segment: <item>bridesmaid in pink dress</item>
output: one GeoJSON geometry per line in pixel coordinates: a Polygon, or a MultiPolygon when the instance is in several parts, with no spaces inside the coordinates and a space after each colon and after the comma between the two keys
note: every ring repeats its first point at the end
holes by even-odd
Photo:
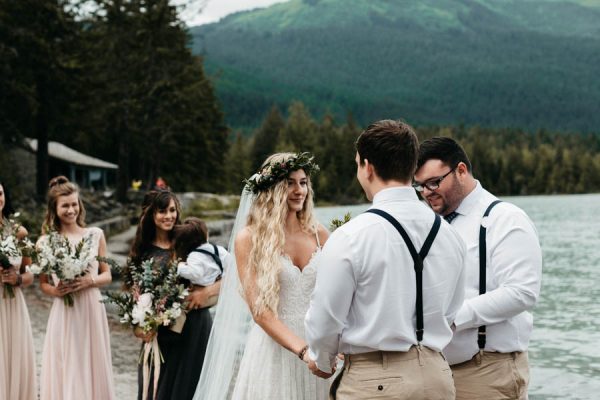
{"type": "MultiPolygon", "coordinates": [[[[113,279],[108,264],[95,262],[90,264],[89,273],[67,284],[60,282],[54,276],[51,282],[48,276],[40,275],[41,288],[44,293],[55,297],[49,317],[43,351],[40,384],[40,400],[111,400],[115,398],[114,392],[109,329],[104,305],[100,303],[101,297],[98,287],[109,284],[113,279]],[[65,306],[62,297],[71,292],[74,300],[74,306],[65,306]]],[[[49,184],[48,205],[43,230],[43,234],[55,230],[67,237],[73,246],[85,236],[91,235],[95,253],[103,257],[106,253],[106,242],[102,231],[98,228],[84,228],[85,211],[79,196],[78,187],[61,176],[52,179],[49,184]]],[[[41,236],[40,241],[46,240],[46,236],[41,236]]]]}
{"type": "MultiPolygon", "coordinates": [[[[33,276],[25,267],[31,263],[31,259],[19,257],[10,261],[12,265],[7,268],[0,267],[1,280],[0,287],[0,399],[33,400],[37,398],[35,366],[35,355],[32,332],[28,311],[21,288],[30,285],[33,281],[33,276]],[[4,284],[13,285],[14,298],[4,297],[4,284]]],[[[0,230],[7,226],[9,216],[13,212],[5,185],[0,181],[0,230]]],[[[27,235],[27,231],[22,227],[16,232],[20,240],[27,235]]]]}

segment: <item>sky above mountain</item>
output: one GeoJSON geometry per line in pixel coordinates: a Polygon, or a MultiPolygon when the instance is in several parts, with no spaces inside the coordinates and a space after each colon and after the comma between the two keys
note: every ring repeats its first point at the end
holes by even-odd
{"type": "Polygon", "coordinates": [[[215,22],[231,13],[259,8],[267,7],[276,3],[282,3],[290,0],[208,0],[203,10],[199,13],[195,10],[190,10],[184,18],[188,25],[192,26],[215,22]]]}

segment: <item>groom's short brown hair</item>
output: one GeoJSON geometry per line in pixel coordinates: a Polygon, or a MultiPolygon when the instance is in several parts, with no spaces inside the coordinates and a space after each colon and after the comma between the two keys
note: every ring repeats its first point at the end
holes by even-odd
{"type": "Polygon", "coordinates": [[[403,182],[411,182],[416,168],[418,156],[418,139],[412,127],[403,121],[387,120],[381,120],[370,125],[359,137],[356,142],[356,149],[358,153],[361,165],[363,165],[366,158],[373,167],[377,175],[384,181],[396,180],[403,182]]]}

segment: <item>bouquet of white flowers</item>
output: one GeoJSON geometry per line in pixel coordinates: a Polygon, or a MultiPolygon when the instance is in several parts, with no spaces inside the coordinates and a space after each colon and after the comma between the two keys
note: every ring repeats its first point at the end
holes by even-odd
{"type": "MultiPolygon", "coordinates": [[[[120,322],[142,330],[144,334],[156,333],[160,326],[172,327],[180,317],[184,316],[183,311],[185,307],[184,301],[189,294],[188,289],[182,284],[178,282],[177,263],[173,261],[163,268],[154,265],[154,259],[144,260],[140,265],[130,264],[129,268],[131,275],[131,288],[128,292],[107,293],[106,302],[114,303],[118,308],[118,313],[121,318],[120,322]]],[[[161,355],[156,337],[151,342],[145,344],[140,358],[144,363],[143,375],[144,393],[143,398],[146,399],[149,374],[149,364],[153,365],[155,381],[158,377],[160,372],[161,355]]],[[[157,380],[155,382],[154,393],[156,393],[157,380]]]]}
{"type": "MultiPolygon", "coordinates": [[[[35,274],[40,274],[44,273],[50,276],[54,275],[61,281],[68,282],[87,273],[91,262],[95,260],[96,256],[92,252],[92,235],[86,235],[74,247],[67,237],[56,232],[52,232],[39,242],[37,256],[38,264],[30,267],[31,272],[35,274]]],[[[63,296],[65,306],[73,306],[74,302],[73,295],[70,293],[63,296]]]]}
{"type": "MultiPolygon", "coordinates": [[[[20,225],[11,220],[7,220],[8,223],[4,224],[0,233],[0,266],[3,268],[9,268],[12,266],[19,267],[23,256],[28,257],[33,256],[35,252],[33,243],[28,238],[18,239],[17,234],[20,225]]],[[[4,285],[3,298],[7,297],[14,298],[14,290],[12,285],[5,283],[4,285]]]]}
{"type": "Polygon", "coordinates": [[[122,323],[141,328],[146,333],[157,331],[159,326],[171,326],[182,313],[183,302],[189,294],[188,289],[182,284],[178,283],[177,265],[174,261],[165,268],[155,268],[153,259],[143,261],[139,266],[130,265],[132,286],[128,292],[107,293],[107,301],[117,305],[122,323]]]}

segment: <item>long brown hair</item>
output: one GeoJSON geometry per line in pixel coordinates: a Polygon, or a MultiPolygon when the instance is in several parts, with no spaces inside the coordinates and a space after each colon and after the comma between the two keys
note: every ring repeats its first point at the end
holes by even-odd
{"type": "Polygon", "coordinates": [[[47,196],[47,206],[45,218],[42,227],[42,234],[46,234],[52,231],[59,231],[61,227],[60,219],[57,214],[57,204],[59,196],[68,196],[74,193],[78,194],[79,213],[76,219],[77,226],[85,227],[85,208],[80,196],[79,195],[79,188],[76,184],[69,181],[69,179],[64,176],[58,176],[53,178],[49,182],[49,188],[47,196]]]}
{"type": "MultiPolygon", "coordinates": [[[[151,248],[152,243],[156,237],[156,226],[154,222],[154,214],[160,210],[164,210],[168,207],[171,200],[173,200],[175,204],[177,212],[177,216],[175,224],[180,224],[181,209],[180,204],[175,194],[167,190],[151,190],[145,196],[142,205],[142,209],[134,241],[130,250],[129,256],[134,264],[138,264],[142,262],[144,257],[151,248]]],[[[173,241],[174,235],[174,229],[168,233],[170,241],[173,241]]]]}

